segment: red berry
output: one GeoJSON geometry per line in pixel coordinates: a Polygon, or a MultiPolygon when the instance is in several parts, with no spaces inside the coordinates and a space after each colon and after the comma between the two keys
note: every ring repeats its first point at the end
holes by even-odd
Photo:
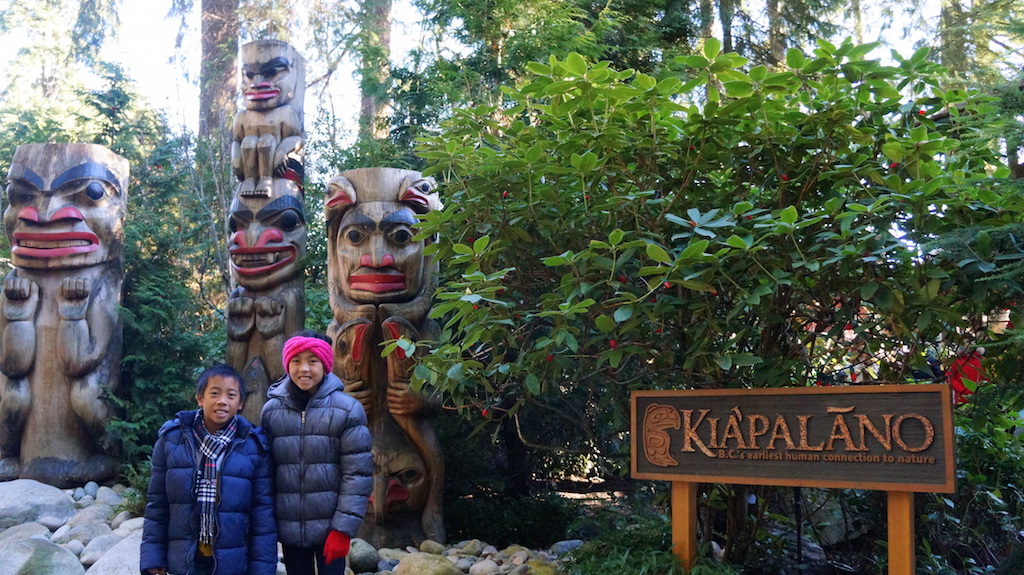
{"type": "Polygon", "coordinates": [[[900,164],[897,162],[892,162],[889,166],[890,169],[894,169],[900,164]]]}
{"type": "Polygon", "coordinates": [[[669,281],[665,281],[663,284],[663,287],[667,289],[672,287],[670,282],[669,281]]]}
{"type": "Polygon", "coordinates": [[[554,358],[553,354],[549,354],[548,356],[547,354],[546,360],[547,362],[551,362],[554,358]]]}
{"type": "Polygon", "coordinates": [[[853,328],[852,324],[851,323],[847,323],[844,327],[844,330],[852,330],[853,328]]]}
{"type": "Polygon", "coordinates": [[[502,193],[502,197],[504,198],[508,198],[509,197],[509,193],[507,191],[503,191],[502,193]]]}
{"type": "Polygon", "coordinates": [[[716,291],[712,291],[711,294],[711,296],[716,297],[718,296],[718,292],[716,291]]]}
{"type": "Polygon", "coordinates": [[[616,349],[617,347],[617,342],[615,339],[611,339],[610,341],[609,339],[609,347],[612,349],[616,349]]]}
{"type": "Polygon", "coordinates": [[[488,417],[489,415],[489,411],[488,409],[484,409],[482,410],[482,414],[484,417],[488,417]]]}
{"type": "Polygon", "coordinates": [[[657,297],[651,297],[650,300],[651,303],[657,303],[657,297]]]}
{"type": "Polygon", "coordinates": [[[627,280],[626,276],[622,275],[620,275],[617,277],[617,281],[621,283],[625,283],[628,281],[627,280]]]}
{"type": "Polygon", "coordinates": [[[661,334],[663,330],[659,327],[660,328],[656,328],[654,331],[655,334],[661,334]]]}
{"type": "Polygon", "coordinates": [[[474,304],[473,307],[474,311],[475,310],[479,309],[479,305],[474,304]]]}
{"type": "Polygon", "coordinates": [[[751,215],[747,215],[743,217],[747,220],[752,220],[753,218],[753,216],[751,215]]]}
{"type": "Polygon", "coordinates": [[[789,176],[785,174],[782,174],[780,177],[782,181],[787,182],[790,180],[789,176]]]}
{"type": "Polygon", "coordinates": [[[925,112],[924,110],[920,110],[919,109],[918,114],[923,116],[924,114],[925,116],[925,112]]]}

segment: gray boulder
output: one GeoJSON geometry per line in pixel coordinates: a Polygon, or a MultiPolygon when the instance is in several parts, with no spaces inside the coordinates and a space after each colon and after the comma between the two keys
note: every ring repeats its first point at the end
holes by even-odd
{"type": "Polygon", "coordinates": [[[32,537],[19,541],[10,541],[0,549],[0,556],[3,560],[0,564],[0,575],[83,575],[85,570],[78,558],[71,552],[42,537],[32,537]]]}
{"type": "Polygon", "coordinates": [[[427,553],[418,552],[411,553],[402,559],[394,570],[396,575],[462,575],[463,572],[452,562],[444,557],[427,553]]]}
{"type": "Polygon", "coordinates": [[[70,527],[93,523],[107,523],[110,519],[114,510],[110,505],[101,503],[94,503],[78,511],[72,518],[67,521],[66,525],[70,527]]]}
{"type": "Polygon", "coordinates": [[[80,540],[86,547],[96,538],[105,535],[110,534],[112,531],[108,525],[104,523],[85,523],[73,527],[61,534],[59,529],[52,537],[53,542],[58,544],[67,543],[73,540],[80,540]]]}
{"type": "Polygon", "coordinates": [[[359,538],[354,538],[351,542],[350,552],[348,556],[350,568],[356,573],[373,572],[377,572],[377,566],[381,558],[376,549],[370,544],[364,540],[359,538]]]}
{"type": "Polygon", "coordinates": [[[88,575],[138,575],[140,571],[139,551],[142,538],[142,531],[137,531],[124,539],[112,548],[89,568],[88,575]]]}
{"type": "Polygon", "coordinates": [[[40,518],[48,515],[60,518],[65,521],[72,517],[75,512],[74,501],[60,489],[34,480],[20,479],[6,482],[0,482],[0,530],[24,523],[36,521],[40,518]]]}
{"type": "Polygon", "coordinates": [[[103,555],[123,540],[123,537],[111,533],[93,538],[79,555],[81,563],[86,566],[90,566],[97,562],[103,555]]]}
{"type": "Polygon", "coordinates": [[[36,535],[40,535],[49,539],[50,534],[49,530],[43,525],[34,522],[30,522],[12,527],[0,532],[0,547],[9,542],[24,540],[36,535]]]}

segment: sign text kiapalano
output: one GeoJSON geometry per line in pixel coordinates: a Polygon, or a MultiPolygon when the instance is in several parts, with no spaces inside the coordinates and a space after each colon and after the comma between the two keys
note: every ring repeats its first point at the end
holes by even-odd
{"type": "Polygon", "coordinates": [[[946,385],[891,385],[818,388],[794,388],[747,390],[694,390],[633,393],[633,477],[640,479],[906,490],[911,491],[952,492],[954,472],[950,393],[946,385]]]}

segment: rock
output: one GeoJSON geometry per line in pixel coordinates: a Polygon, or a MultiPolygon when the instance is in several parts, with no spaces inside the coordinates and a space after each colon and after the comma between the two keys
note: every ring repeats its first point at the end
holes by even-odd
{"type": "MultiPolygon", "coordinates": [[[[458,568],[464,573],[468,573],[469,571],[476,562],[475,558],[465,556],[455,557],[455,563],[458,568]]],[[[453,556],[449,556],[450,560],[453,556]]]]}
{"type": "Polygon", "coordinates": [[[115,484],[111,489],[119,495],[123,497],[128,488],[128,487],[122,484],[115,484]]]}
{"type": "Polygon", "coordinates": [[[74,502],[60,489],[33,480],[19,479],[0,483],[0,530],[24,523],[36,521],[44,516],[52,516],[62,523],[74,515],[74,502]]]}
{"type": "Polygon", "coordinates": [[[411,553],[401,560],[394,571],[396,575],[462,575],[463,573],[456,565],[444,557],[427,553],[418,552],[416,553],[411,553]]]}
{"type": "Polygon", "coordinates": [[[497,563],[490,559],[484,559],[474,564],[469,570],[469,575],[493,575],[499,571],[499,567],[497,563]]]}
{"type": "Polygon", "coordinates": [[[391,572],[398,565],[399,561],[397,560],[385,560],[381,559],[378,563],[376,567],[376,572],[391,572]]]}
{"type": "Polygon", "coordinates": [[[77,540],[72,540],[72,541],[59,545],[76,555],[76,557],[80,557],[85,548],[85,546],[81,541],[77,540]]]}
{"type": "Polygon", "coordinates": [[[83,575],[85,571],[78,558],[71,552],[41,537],[32,537],[19,541],[12,541],[0,548],[0,556],[3,560],[0,564],[0,575],[83,575]]]}
{"type": "Polygon", "coordinates": [[[41,524],[48,528],[51,532],[57,529],[66,523],[67,518],[64,518],[52,515],[44,515],[37,520],[37,523],[41,524]]]}
{"type": "Polygon", "coordinates": [[[112,533],[93,538],[79,555],[81,563],[86,566],[90,566],[97,562],[103,555],[123,540],[124,538],[112,533]]]}
{"type": "Polygon", "coordinates": [[[419,547],[419,551],[420,551],[437,555],[442,555],[445,550],[445,546],[442,544],[432,540],[426,539],[421,543],[419,547]]]}
{"type": "Polygon", "coordinates": [[[553,565],[541,560],[531,560],[526,564],[530,569],[529,571],[530,575],[558,575],[558,569],[553,565]]]}
{"type": "Polygon", "coordinates": [[[90,523],[105,523],[109,520],[112,513],[112,507],[106,504],[96,503],[84,508],[80,510],[71,518],[67,521],[66,525],[72,527],[90,523]]]}
{"type": "Polygon", "coordinates": [[[480,555],[485,557],[497,555],[498,551],[495,546],[491,545],[486,545],[481,551],[480,555]]]}
{"type": "Polygon", "coordinates": [[[128,520],[132,518],[132,514],[127,511],[121,511],[110,520],[110,524],[111,528],[115,530],[119,528],[121,524],[128,520]]]}
{"type": "Polygon", "coordinates": [[[103,503],[114,506],[120,503],[124,499],[112,489],[106,486],[98,487],[97,493],[94,496],[98,503],[103,503]]]}
{"type": "Polygon", "coordinates": [[[531,569],[529,565],[519,565],[510,571],[507,575],[526,575],[531,573],[531,569]]]}
{"type": "Polygon", "coordinates": [[[142,529],[144,525],[144,517],[134,517],[121,523],[118,529],[122,530],[133,531],[137,531],[142,529]]]}
{"type": "Polygon", "coordinates": [[[350,552],[348,556],[350,566],[354,572],[358,573],[367,572],[374,572],[378,571],[378,564],[381,560],[381,556],[373,546],[364,540],[359,538],[354,538],[351,542],[350,552]]]}
{"type": "Polygon", "coordinates": [[[553,555],[558,556],[580,547],[583,545],[583,541],[578,539],[566,540],[555,543],[550,547],[550,551],[553,555]]]}
{"type": "Polygon", "coordinates": [[[0,532],[0,548],[7,542],[13,542],[26,539],[36,535],[40,535],[48,539],[50,535],[50,531],[44,526],[35,522],[31,522],[17,525],[0,532]]]}
{"type": "Polygon", "coordinates": [[[88,495],[86,495],[79,499],[75,503],[76,507],[80,509],[88,507],[95,503],[95,497],[88,495]]]}
{"type": "Polygon", "coordinates": [[[86,495],[91,496],[95,498],[99,489],[99,485],[94,481],[89,481],[83,488],[86,495]]]}
{"type": "Polygon", "coordinates": [[[73,497],[75,501],[79,500],[86,495],[84,488],[80,487],[77,488],[73,490],[73,497]]]}
{"type": "Polygon", "coordinates": [[[461,547],[461,552],[467,555],[480,556],[485,544],[478,539],[474,539],[469,541],[468,541],[463,545],[461,547]]]}
{"type": "Polygon", "coordinates": [[[378,550],[378,552],[381,558],[385,560],[396,560],[400,561],[404,558],[410,554],[405,551],[396,549],[388,548],[382,548],[378,550]]]}
{"type": "Polygon", "coordinates": [[[88,570],[88,575],[136,575],[140,574],[139,557],[139,552],[142,536],[141,531],[136,531],[109,550],[95,563],[88,570]]]}
{"type": "Polygon", "coordinates": [[[509,556],[509,560],[512,564],[517,566],[524,565],[527,561],[531,559],[529,551],[525,549],[519,549],[513,553],[509,556]]]}
{"type": "Polygon", "coordinates": [[[88,546],[91,541],[96,538],[103,535],[111,534],[112,532],[108,524],[102,523],[85,523],[71,528],[59,536],[55,533],[53,538],[53,542],[59,544],[66,543],[72,540],[80,540],[84,545],[88,546]]]}

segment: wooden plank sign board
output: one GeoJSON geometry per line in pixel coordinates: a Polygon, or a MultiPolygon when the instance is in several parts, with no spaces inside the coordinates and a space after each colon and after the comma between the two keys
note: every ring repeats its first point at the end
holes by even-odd
{"type": "Polygon", "coordinates": [[[955,464],[951,393],[946,384],[794,388],[644,391],[632,393],[632,478],[684,482],[725,483],[954,493],[955,464]]]}

